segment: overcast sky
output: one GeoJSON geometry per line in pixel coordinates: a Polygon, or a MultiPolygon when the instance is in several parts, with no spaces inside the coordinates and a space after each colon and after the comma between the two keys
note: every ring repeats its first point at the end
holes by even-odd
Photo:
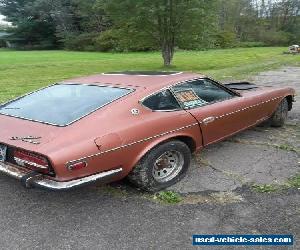
{"type": "Polygon", "coordinates": [[[4,21],[3,20],[5,17],[4,16],[0,14],[0,23],[7,23],[4,21]]]}

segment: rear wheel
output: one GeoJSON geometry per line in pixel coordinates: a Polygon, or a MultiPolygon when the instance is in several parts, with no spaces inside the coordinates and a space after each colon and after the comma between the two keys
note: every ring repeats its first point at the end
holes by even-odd
{"type": "Polygon", "coordinates": [[[138,187],[147,191],[158,191],[174,184],[183,178],[190,164],[191,156],[191,152],[188,146],[184,143],[180,141],[174,140],[159,145],[146,154],[135,167],[132,171],[128,176],[129,181],[138,187]]]}
{"type": "Polygon", "coordinates": [[[287,119],[288,111],[288,102],[286,98],[279,104],[279,105],[276,110],[272,117],[270,119],[270,125],[274,127],[282,127],[285,123],[287,119]]]}

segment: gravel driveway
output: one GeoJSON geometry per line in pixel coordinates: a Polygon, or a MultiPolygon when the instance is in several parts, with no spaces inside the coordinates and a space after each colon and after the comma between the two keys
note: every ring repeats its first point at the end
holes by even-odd
{"type": "MultiPolygon", "coordinates": [[[[105,186],[94,185],[67,192],[56,193],[35,189],[25,190],[16,180],[0,175],[0,249],[156,249],[192,249],[191,238],[193,234],[208,234],[212,233],[231,234],[294,234],[296,241],[295,247],[285,248],[276,247],[276,249],[300,249],[300,243],[296,242],[300,235],[300,191],[295,188],[268,193],[256,192],[250,187],[254,184],[263,188],[265,184],[282,185],[287,183],[289,178],[300,172],[299,162],[300,130],[300,96],[298,96],[287,125],[283,128],[258,127],[244,132],[225,141],[209,147],[194,156],[192,165],[185,179],[169,189],[182,194],[184,198],[181,203],[174,205],[160,204],[150,195],[139,192],[123,182],[105,186]]],[[[284,69],[262,73],[250,80],[260,85],[277,85],[294,87],[300,94],[300,68],[290,67],[284,69]]],[[[208,247],[200,249],[234,249],[233,247],[208,247]]],[[[254,249],[239,247],[235,249],[254,249]]],[[[273,249],[265,247],[255,249],[273,249]]]]}

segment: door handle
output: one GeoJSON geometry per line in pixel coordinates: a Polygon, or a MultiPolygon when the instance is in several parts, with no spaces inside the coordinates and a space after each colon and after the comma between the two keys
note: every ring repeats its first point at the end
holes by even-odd
{"type": "Polygon", "coordinates": [[[205,124],[207,124],[214,121],[215,119],[215,117],[208,117],[202,120],[204,121],[201,121],[205,124]]]}

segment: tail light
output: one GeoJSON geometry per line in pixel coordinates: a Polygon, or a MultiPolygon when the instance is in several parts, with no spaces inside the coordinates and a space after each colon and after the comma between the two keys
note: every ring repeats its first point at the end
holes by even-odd
{"type": "Polygon", "coordinates": [[[21,166],[29,168],[33,170],[35,170],[42,173],[49,174],[50,170],[49,164],[47,158],[44,157],[33,153],[22,150],[15,150],[14,153],[14,159],[17,164],[21,166]]]}

